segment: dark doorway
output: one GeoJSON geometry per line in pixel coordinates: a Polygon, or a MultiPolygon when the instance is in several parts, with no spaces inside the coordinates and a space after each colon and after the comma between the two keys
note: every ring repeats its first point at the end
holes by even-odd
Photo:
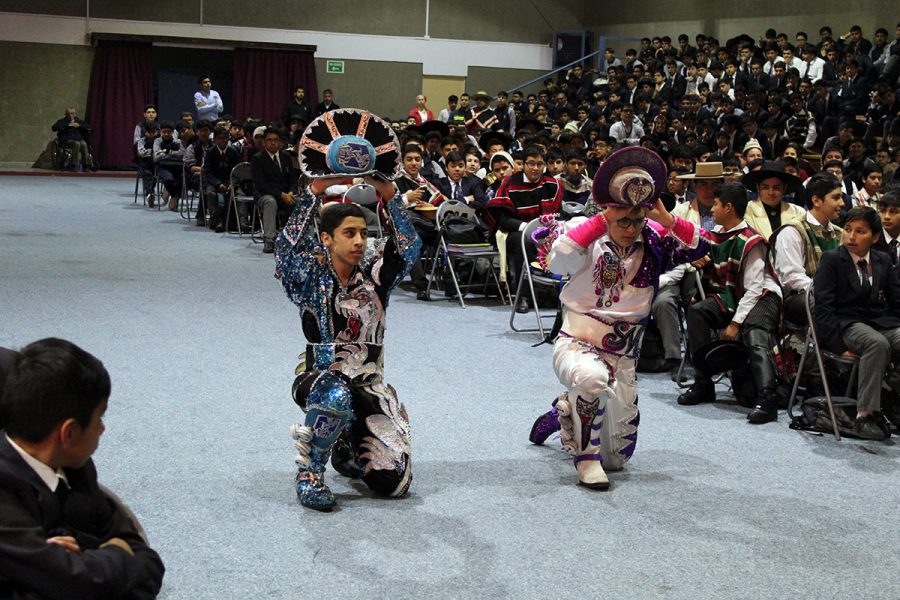
{"type": "Polygon", "coordinates": [[[153,46],[153,57],[157,104],[160,120],[168,120],[177,121],[182,111],[191,111],[196,118],[196,111],[193,104],[193,94],[199,89],[197,81],[199,77],[205,75],[211,78],[214,90],[218,92],[222,98],[225,114],[232,114],[233,106],[232,98],[234,54],[232,50],[201,49],[182,47],[167,47],[153,46]]]}

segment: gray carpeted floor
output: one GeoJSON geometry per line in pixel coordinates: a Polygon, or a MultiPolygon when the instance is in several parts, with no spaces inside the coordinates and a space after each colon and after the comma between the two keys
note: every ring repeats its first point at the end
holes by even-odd
{"type": "Polygon", "coordinates": [[[295,501],[290,423],[302,417],[289,395],[297,355],[304,346],[297,313],[273,277],[273,260],[252,243],[194,227],[177,215],[132,205],[133,180],[5,177],[0,178],[0,345],[17,347],[45,335],[69,338],[104,360],[114,380],[106,431],[95,457],[102,481],[131,503],[167,566],[163,598],[560,598],[564,597],[681,598],[897,598],[900,587],[899,448],[893,443],[840,442],[789,430],[783,412],[778,423],[753,427],[733,402],[687,408],[675,405],[676,387],[663,375],[641,377],[642,421],[636,455],[606,493],[577,488],[573,467],[556,442],[537,448],[526,441],[531,422],[560,390],[550,366],[550,346],[532,348],[533,338],[509,331],[507,309],[477,301],[466,310],[443,300],[426,304],[401,289],[394,295],[388,318],[386,375],[409,410],[413,435],[414,480],[409,498],[388,501],[371,497],[361,485],[330,475],[341,509],[329,515],[302,509],[295,501]]]}

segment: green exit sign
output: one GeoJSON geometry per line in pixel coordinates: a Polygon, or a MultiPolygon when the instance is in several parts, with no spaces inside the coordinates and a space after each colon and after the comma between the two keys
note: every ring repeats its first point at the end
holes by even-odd
{"type": "Polygon", "coordinates": [[[344,61],[333,60],[329,60],[327,63],[327,67],[326,69],[327,73],[342,74],[344,73],[344,61]]]}

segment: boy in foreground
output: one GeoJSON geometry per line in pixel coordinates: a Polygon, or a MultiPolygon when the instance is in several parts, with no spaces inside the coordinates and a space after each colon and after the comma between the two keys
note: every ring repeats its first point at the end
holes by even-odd
{"type": "Polygon", "coordinates": [[[147,546],[123,511],[98,486],[96,470],[91,458],[105,429],[102,419],[108,403],[111,388],[109,375],[100,361],[72,343],[50,337],[30,344],[13,355],[0,402],[0,417],[5,427],[0,439],[0,596],[36,595],[42,598],[154,598],[160,589],[165,569],[157,553],[147,546]]]}

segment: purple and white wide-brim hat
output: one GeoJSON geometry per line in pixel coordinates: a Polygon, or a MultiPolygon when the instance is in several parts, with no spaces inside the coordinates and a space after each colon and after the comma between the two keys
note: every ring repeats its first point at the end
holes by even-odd
{"type": "Polygon", "coordinates": [[[389,123],[362,109],[347,108],[329,111],[312,121],[304,132],[299,144],[299,160],[301,171],[310,179],[360,177],[368,175],[378,175],[387,180],[393,180],[400,172],[400,151],[398,139],[389,123]]]}
{"type": "Polygon", "coordinates": [[[594,178],[592,189],[593,198],[595,203],[603,206],[652,207],[665,189],[667,168],[662,158],[652,150],[639,146],[629,146],[612,153],[600,166],[594,178]]]}

